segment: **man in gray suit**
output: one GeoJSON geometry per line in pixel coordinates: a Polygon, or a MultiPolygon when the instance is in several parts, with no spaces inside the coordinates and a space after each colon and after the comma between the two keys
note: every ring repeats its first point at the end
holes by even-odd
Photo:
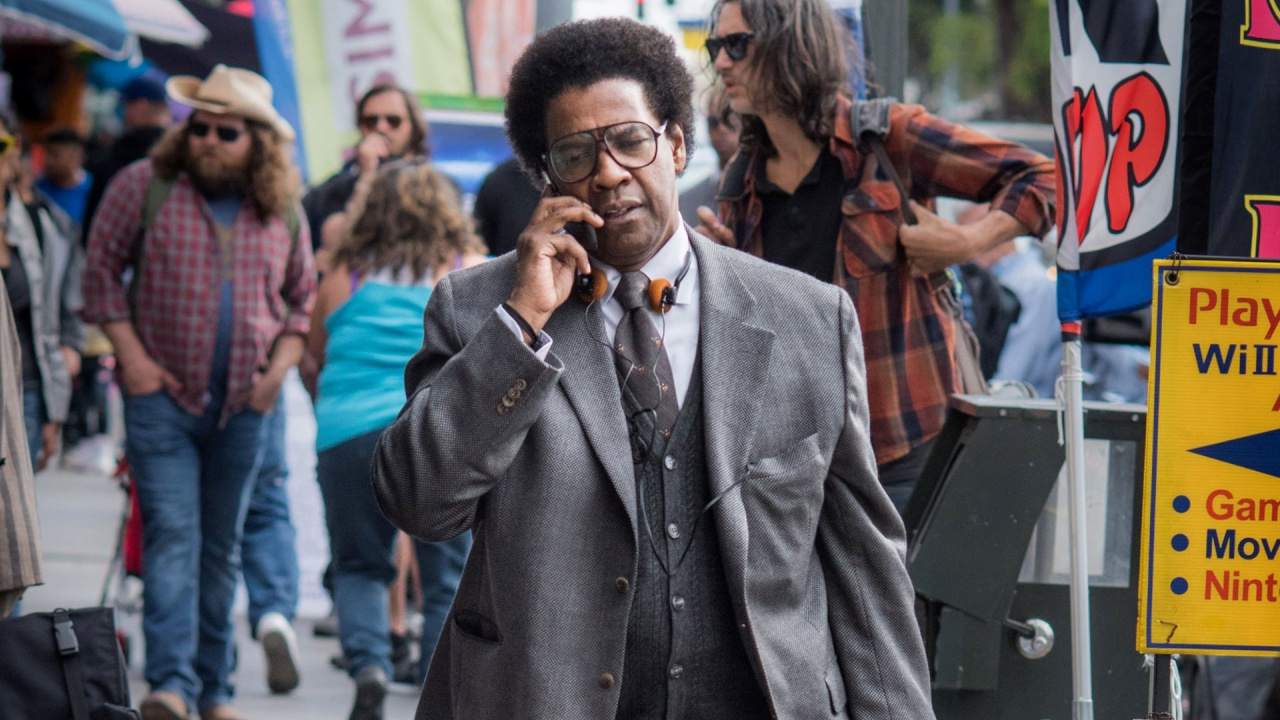
{"type": "Polygon", "coordinates": [[[525,168],[547,173],[549,188],[513,254],[440,281],[425,315],[424,346],[406,368],[407,406],[382,438],[375,461],[375,491],[388,518],[413,535],[438,542],[472,530],[475,541],[448,622],[431,663],[417,715],[418,719],[855,718],[932,719],[925,657],[914,619],[912,587],[904,566],[904,528],[878,481],[869,438],[863,356],[855,310],[843,290],[698,237],[680,219],[675,183],[693,145],[692,81],[667,35],[629,20],[603,19],[562,25],[537,37],[513,68],[506,108],[509,137],[525,168]]]}

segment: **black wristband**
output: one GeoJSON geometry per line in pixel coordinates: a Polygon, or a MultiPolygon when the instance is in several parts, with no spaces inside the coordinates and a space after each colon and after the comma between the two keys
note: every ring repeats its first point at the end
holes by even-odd
{"type": "Polygon", "coordinates": [[[516,323],[531,339],[528,346],[535,352],[542,347],[542,343],[540,333],[535,332],[530,323],[507,303],[503,302],[501,306],[516,323]]]}

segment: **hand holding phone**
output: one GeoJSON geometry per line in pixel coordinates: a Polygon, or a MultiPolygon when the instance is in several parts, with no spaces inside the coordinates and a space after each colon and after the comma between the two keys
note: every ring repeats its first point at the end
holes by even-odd
{"type": "Polygon", "coordinates": [[[565,224],[564,231],[573,237],[586,249],[589,254],[594,253],[598,247],[598,238],[595,227],[583,222],[571,222],[565,224]]]}
{"type": "Polygon", "coordinates": [[[574,293],[577,275],[591,273],[590,254],[597,247],[595,229],[604,225],[603,220],[585,202],[573,197],[559,195],[553,183],[547,182],[543,195],[529,223],[518,239],[516,281],[508,302],[536,331],[540,330],[552,313],[574,293]]]}

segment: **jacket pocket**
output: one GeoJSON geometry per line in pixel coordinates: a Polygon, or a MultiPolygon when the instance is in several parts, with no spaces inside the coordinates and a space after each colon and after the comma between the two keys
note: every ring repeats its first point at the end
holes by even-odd
{"type": "Polygon", "coordinates": [[[890,183],[871,182],[864,183],[844,196],[841,205],[842,220],[841,246],[846,272],[854,278],[865,278],[892,270],[899,262],[900,244],[898,240],[898,229],[901,223],[901,200],[896,188],[890,183]]]}
{"type": "Polygon", "coordinates": [[[476,612],[467,610],[459,610],[454,613],[453,621],[460,635],[479,641],[496,644],[502,644],[502,636],[496,624],[490,619],[476,612]]]}
{"type": "Polygon", "coordinates": [[[815,432],[799,441],[779,454],[751,462],[749,466],[749,478],[758,479],[789,475],[809,464],[821,455],[819,444],[818,433],[815,432]]]}
{"type": "Polygon", "coordinates": [[[847,705],[846,691],[843,679],[836,667],[830,667],[827,672],[825,679],[829,697],[832,715],[842,715],[847,705]]]}

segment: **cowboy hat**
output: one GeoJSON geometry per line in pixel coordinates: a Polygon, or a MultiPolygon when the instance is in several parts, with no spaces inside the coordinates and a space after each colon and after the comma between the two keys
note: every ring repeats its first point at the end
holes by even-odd
{"type": "Polygon", "coordinates": [[[194,76],[173,76],[166,82],[166,91],[171,99],[194,108],[217,114],[235,114],[251,120],[266,124],[276,130],[283,140],[287,142],[294,140],[294,129],[275,109],[272,104],[273,89],[266,79],[251,71],[218,64],[204,81],[194,76]]]}

